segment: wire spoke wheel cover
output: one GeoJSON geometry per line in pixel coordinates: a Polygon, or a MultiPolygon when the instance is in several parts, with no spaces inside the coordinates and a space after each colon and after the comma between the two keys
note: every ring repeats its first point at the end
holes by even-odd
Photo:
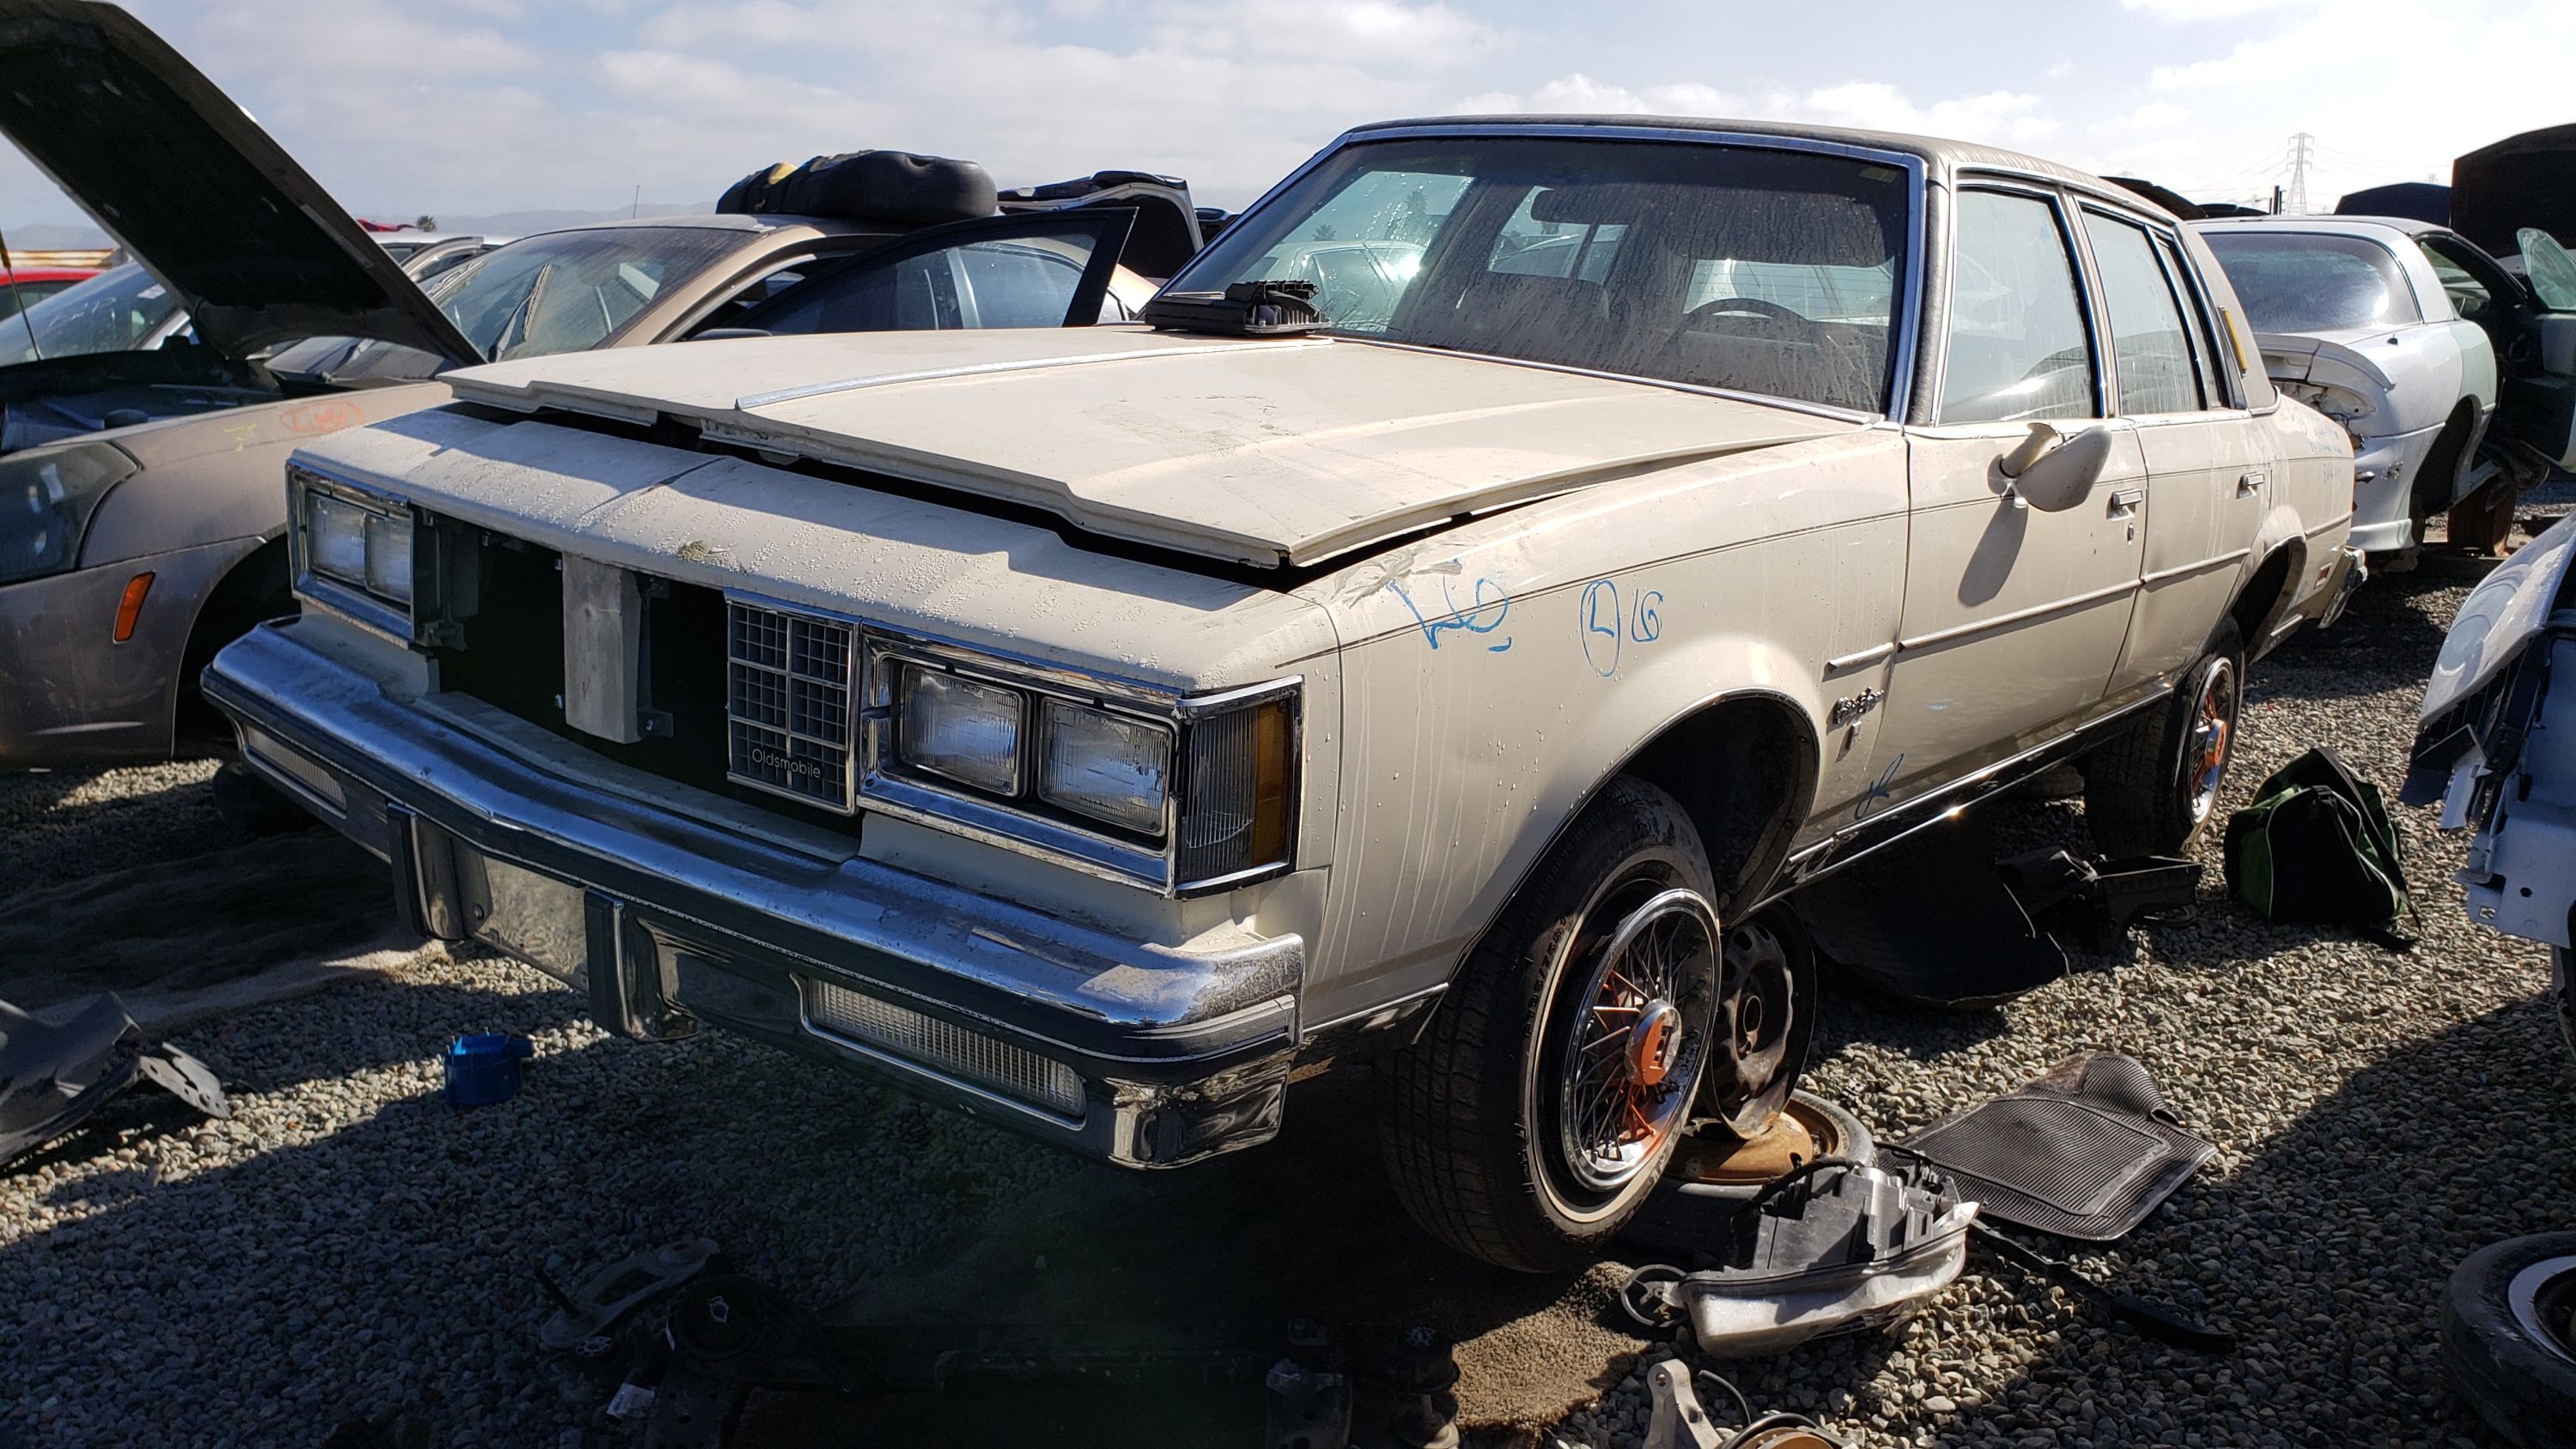
{"type": "MultiPolygon", "coordinates": [[[[1662,1152],[1684,1123],[1711,1052],[1721,980],[1720,930],[1714,911],[1698,891],[1669,887],[1631,905],[1605,937],[1569,963],[1546,1058],[1553,1062],[1553,1090],[1541,1103],[1551,1117],[1557,1159],[1576,1197],[1618,1197],[1662,1152]]],[[[1606,895],[1601,905],[1615,909],[1636,893],[1636,887],[1606,895]]]]}
{"type": "Polygon", "coordinates": [[[2233,660],[2223,656],[2211,659],[2202,673],[2184,736],[2180,782],[2194,827],[2207,820],[2214,809],[2231,755],[2240,700],[2238,676],[2233,660]]]}

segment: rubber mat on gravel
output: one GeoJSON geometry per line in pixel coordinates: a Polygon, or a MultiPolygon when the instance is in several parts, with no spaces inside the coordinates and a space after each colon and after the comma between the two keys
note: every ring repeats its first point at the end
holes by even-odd
{"type": "Polygon", "coordinates": [[[1894,1146],[1930,1161],[1960,1178],[1962,1195],[1981,1201],[1985,1217],[2083,1241],[2106,1242],[2124,1236],[2214,1154],[2214,1146],[2181,1128],[2142,1064],[2121,1054],[2087,1053],[2072,1057],[2025,1087],[1935,1124],[1894,1146]]]}

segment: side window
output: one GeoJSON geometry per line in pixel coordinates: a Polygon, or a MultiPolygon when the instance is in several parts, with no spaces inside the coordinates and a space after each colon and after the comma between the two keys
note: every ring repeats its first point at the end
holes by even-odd
{"type": "Polygon", "coordinates": [[[1940,418],[1946,423],[2096,416],[2092,362],[2073,265],[2052,204],[2035,198],[1968,190],[1959,197],[1940,418]]]}
{"type": "Polygon", "coordinates": [[[2443,242],[2426,237],[2418,242],[2420,247],[2439,279],[2455,315],[2464,320],[2482,322],[2495,313],[2496,297],[2467,268],[2447,254],[2443,242]]]}
{"type": "Polygon", "coordinates": [[[2234,391],[2228,384],[2227,373],[2204,294],[2193,284],[2193,271],[2175,239],[2160,232],[2154,235],[2155,246],[2171,287],[2185,315],[2186,330],[2199,376],[2204,406],[2215,409],[2239,405],[2234,391]]]}
{"type": "MultiPolygon", "coordinates": [[[[1065,326],[1097,244],[1096,238],[1058,226],[1054,232],[963,240],[886,259],[865,256],[838,264],[812,262],[737,318],[712,325],[741,325],[780,335],[872,331],[1065,326]]],[[[1037,225],[1022,225],[1023,234],[1044,229],[1037,225]]]]}
{"type": "Polygon", "coordinates": [[[2203,404],[2178,303],[2145,228],[2089,210],[2082,214],[2106,296],[2118,383],[2119,413],[2136,415],[2198,411],[2203,404]]]}

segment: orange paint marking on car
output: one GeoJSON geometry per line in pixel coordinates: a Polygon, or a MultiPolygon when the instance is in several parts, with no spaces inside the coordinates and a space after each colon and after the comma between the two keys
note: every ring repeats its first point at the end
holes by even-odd
{"type": "Polygon", "coordinates": [[[140,613],[155,577],[154,573],[148,571],[134,575],[124,590],[116,615],[113,636],[114,642],[121,644],[130,639],[136,627],[140,613]]]}
{"type": "Polygon", "coordinates": [[[293,432],[313,434],[334,432],[358,425],[364,421],[363,414],[355,404],[339,399],[312,403],[285,413],[281,419],[284,426],[293,432]]]}

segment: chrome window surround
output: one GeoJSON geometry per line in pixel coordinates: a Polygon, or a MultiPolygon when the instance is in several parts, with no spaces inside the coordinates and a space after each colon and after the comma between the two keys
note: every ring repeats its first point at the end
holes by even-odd
{"type": "MultiPolygon", "coordinates": [[[[1091,875],[1180,897],[1215,893],[1284,874],[1293,867],[1302,754],[1302,708],[1290,708],[1287,857],[1224,876],[1186,882],[1175,878],[1190,725],[1192,721],[1302,693],[1302,675],[1195,697],[1111,674],[1077,670],[1029,657],[977,647],[745,591],[726,590],[726,602],[810,618],[852,629],[855,633],[857,717],[852,787],[846,812],[880,813],[1067,866],[1091,875]],[[1164,730],[1172,741],[1163,819],[1156,838],[1145,841],[984,795],[959,784],[903,767],[895,755],[894,686],[906,663],[1013,689],[1035,701],[1059,698],[1164,730]]],[[[1028,756],[1039,743],[1033,712],[1022,733],[1023,779],[1034,779],[1028,756]]],[[[816,808],[835,808],[808,795],[771,790],[816,808]]]]}
{"type": "MultiPolygon", "coordinates": [[[[1487,139],[1526,137],[1693,144],[1801,152],[1861,160],[1898,169],[1906,176],[1909,208],[1906,263],[1899,276],[1890,346],[1891,364],[1886,411],[1869,413],[1761,394],[1501,357],[1490,360],[1740,399],[1836,418],[1905,420],[1915,384],[1926,271],[1928,171],[1924,159],[1914,154],[1811,137],[1662,126],[1460,121],[1364,128],[1342,134],[1253,201],[1239,216],[1249,216],[1291,189],[1326,160],[1347,148],[1382,142],[1449,137],[1487,139]]],[[[1164,291],[1186,291],[1196,258],[1164,285],[1164,291]]],[[[1336,340],[1397,347],[1417,345],[1336,335],[1336,340]]],[[[1484,357],[1457,349],[1420,348],[1484,357]]]]}
{"type": "Polygon", "coordinates": [[[290,581],[292,592],[407,648],[415,644],[423,574],[417,553],[428,532],[406,498],[321,471],[306,463],[290,461],[286,466],[290,581]],[[320,574],[312,568],[306,518],[306,497],[316,492],[337,496],[364,508],[410,518],[414,529],[414,604],[408,610],[358,588],[320,574]]]}

